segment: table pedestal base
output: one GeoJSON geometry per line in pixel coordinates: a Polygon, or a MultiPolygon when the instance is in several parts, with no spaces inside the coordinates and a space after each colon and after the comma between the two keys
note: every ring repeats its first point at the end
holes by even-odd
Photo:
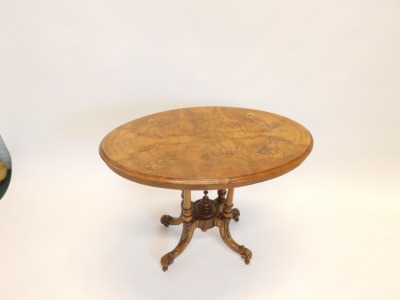
{"type": "Polygon", "coordinates": [[[182,234],[178,245],[171,251],[164,255],[161,259],[161,263],[164,271],[173,263],[175,258],[181,254],[190,242],[196,228],[200,228],[203,232],[216,226],[219,227],[221,237],[226,244],[234,251],[241,255],[248,265],[252,256],[252,252],[242,245],[235,242],[230,233],[229,226],[231,219],[239,221],[240,211],[233,207],[233,188],[228,190],[228,195],[226,190],[218,190],[218,197],[212,201],[208,197],[208,191],[204,191],[204,197],[194,202],[191,201],[191,191],[187,190],[182,192],[182,208],[180,217],[176,218],[166,215],[161,216],[161,223],[165,226],[183,224],[182,234]]]}

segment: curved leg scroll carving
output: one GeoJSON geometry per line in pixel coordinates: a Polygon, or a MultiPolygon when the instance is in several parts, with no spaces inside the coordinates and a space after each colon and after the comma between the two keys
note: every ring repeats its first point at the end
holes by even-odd
{"type": "Polygon", "coordinates": [[[227,198],[223,206],[223,210],[222,210],[220,219],[217,221],[217,225],[219,228],[220,234],[223,240],[232,250],[241,255],[241,256],[245,261],[246,264],[249,264],[252,257],[252,252],[244,246],[239,244],[235,242],[230,233],[229,226],[231,219],[238,220],[240,213],[238,209],[232,209],[233,205],[233,198],[234,188],[228,190],[227,198]]]}
{"type": "MultiPolygon", "coordinates": [[[[169,215],[163,215],[160,220],[160,221],[165,227],[169,227],[169,225],[179,225],[183,223],[182,215],[176,218],[169,215]]],[[[183,208],[184,198],[184,191],[182,191],[181,196],[182,201],[181,202],[181,209],[183,208]]]]}
{"type": "Polygon", "coordinates": [[[237,223],[239,220],[240,213],[239,209],[235,208],[233,209],[232,210],[232,219],[234,219],[237,223]]]}
{"type": "Polygon", "coordinates": [[[192,238],[195,228],[197,228],[197,222],[189,223],[184,222],[183,227],[182,234],[178,244],[173,250],[164,255],[161,259],[161,263],[163,271],[167,271],[168,270],[168,266],[172,264],[173,263],[175,258],[181,254],[190,242],[192,238]]]}
{"type": "Polygon", "coordinates": [[[241,255],[241,256],[245,261],[246,264],[249,264],[252,257],[252,252],[248,249],[242,245],[240,245],[234,241],[234,240],[231,236],[229,228],[229,224],[230,220],[226,220],[219,224],[219,226],[220,234],[222,238],[226,245],[228,245],[232,250],[241,255]]]}
{"type": "Polygon", "coordinates": [[[168,227],[170,225],[179,225],[183,222],[181,217],[177,218],[175,218],[169,215],[163,215],[160,220],[162,224],[166,227],[168,227]]]}

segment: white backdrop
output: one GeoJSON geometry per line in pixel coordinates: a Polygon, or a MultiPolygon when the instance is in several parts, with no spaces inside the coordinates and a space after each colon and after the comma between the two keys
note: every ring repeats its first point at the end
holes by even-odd
{"type": "Polygon", "coordinates": [[[185,299],[372,299],[398,300],[400,296],[400,173],[400,2],[395,0],[281,1],[215,1],[62,0],[56,1],[0,0],[0,132],[12,155],[14,169],[10,188],[0,203],[0,299],[185,299]],[[231,226],[233,237],[254,251],[249,267],[218,238],[218,231],[196,232],[190,245],[165,274],[158,259],[176,245],[180,235],[180,227],[163,228],[158,219],[164,213],[178,214],[181,192],[142,186],[128,181],[111,172],[99,158],[98,146],[102,138],[116,126],[138,117],[168,109],[204,105],[226,105],[253,108],[281,114],[300,122],[310,130],[315,140],[314,150],[304,164],[289,174],[271,181],[235,190],[235,203],[242,213],[240,222],[231,226]]]}

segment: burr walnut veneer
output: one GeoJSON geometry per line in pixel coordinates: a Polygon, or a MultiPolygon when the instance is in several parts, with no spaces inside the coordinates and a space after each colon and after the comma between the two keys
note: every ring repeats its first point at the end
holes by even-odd
{"type": "Polygon", "coordinates": [[[229,226],[231,219],[238,221],[240,213],[238,209],[233,208],[233,198],[234,188],[268,180],[289,172],[303,162],[312,149],[313,141],[309,132],[301,125],[287,118],[274,114],[257,110],[227,107],[197,107],[172,110],[143,117],[127,123],[110,132],[103,140],[100,146],[100,155],[107,165],[118,174],[137,183],[158,187],[182,190],[181,215],[176,218],[167,215],[161,216],[161,223],[166,226],[184,224],[179,244],[171,251],[162,257],[161,262],[164,271],[188,245],[196,228],[206,231],[214,226],[218,227],[223,241],[249,264],[252,255],[251,251],[235,242],[230,233],[229,226]],[[191,190],[204,190],[203,198],[192,202],[191,190]],[[217,197],[211,200],[208,195],[208,190],[217,190],[217,197]]]}

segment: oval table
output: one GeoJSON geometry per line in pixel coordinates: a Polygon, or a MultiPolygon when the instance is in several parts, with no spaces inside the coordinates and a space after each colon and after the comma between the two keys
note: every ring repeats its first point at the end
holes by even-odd
{"type": "Polygon", "coordinates": [[[105,163],[115,172],[121,176],[138,183],[156,187],[182,190],[181,215],[176,218],[167,215],[161,216],[161,223],[166,226],[183,224],[182,235],[177,246],[161,258],[162,267],[165,272],[178,255],[182,253],[190,241],[196,228],[205,231],[215,226],[219,228],[222,239],[231,249],[239,254],[248,265],[253,253],[245,247],[235,242],[230,233],[229,226],[231,219],[238,221],[240,213],[238,209],[233,208],[233,194],[235,188],[268,180],[284,174],[299,166],[311,152],[313,141],[311,134],[301,125],[287,118],[274,114],[258,110],[229,107],[195,107],[171,110],[143,117],[127,123],[110,132],[101,142],[99,152],[105,163]],[[203,199],[192,201],[191,190],[204,190],[203,199]],[[217,197],[211,200],[208,195],[208,190],[217,190],[217,197]]]}

